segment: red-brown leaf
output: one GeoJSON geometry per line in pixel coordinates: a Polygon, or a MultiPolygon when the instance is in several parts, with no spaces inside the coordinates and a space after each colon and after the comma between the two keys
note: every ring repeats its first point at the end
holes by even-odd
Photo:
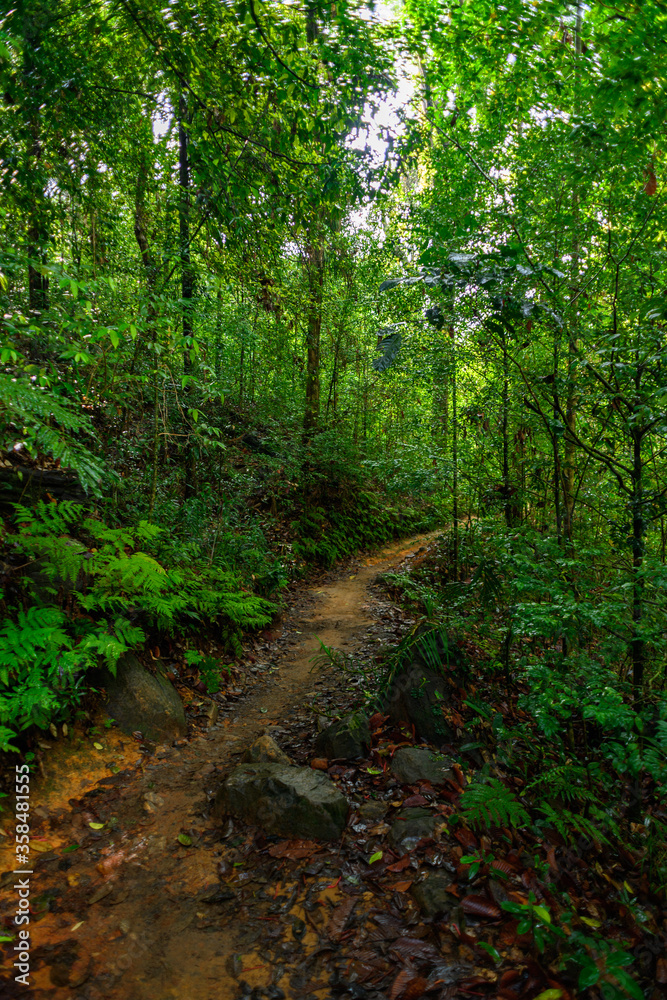
{"type": "Polygon", "coordinates": [[[405,969],[400,971],[393,984],[390,995],[390,1000],[416,1000],[423,995],[428,986],[428,981],[409,970],[405,969]]]}
{"type": "Polygon", "coordinates": [[[295,840],[291,841],[284,841],[280,843],[272,845],[268,850],[268,854],[275,858],[287,858],[293,860],[310,857],[320,849],[320,845],[316,842],[304,840],[295,840]]]}
{"type": "Polygon", "coordinates": [[[405,807],[421,806],[428,805],[427,799],[423,796],[419,794],[415,794],[407,798],[402,802],[402,806],[405,807]]]}
{"type": "Polygon", "coordinates": [[[454,835],[461,845],[468,850],[476,850],[479,845],[477,839],[470,829],[462,828],[456,831],[454,835]]]}
{"type": "Polygon", "coordinates": [[[466,787],[466,782],[461,768],[459,764],[455,762],[452,766],[452,769],[456,777],[457,781],[459,785],[462,789],[466,787]]]}
{"type": "Polygon", "coordinates": [[[457,987],[458,991],[475,995],[484,995],[484,993],[479,990],[486,988],[488,989],[491,984],[481,976],[473,976],[459,982],[457,987]]]}
{"type": "Polygon", "coordinates": [[[341,936],[343,932],[357,900],[353,897],[346,897],[336,908],[328,925],[327,932],[330,939],[337,940],[341,936]]]}
{"type": "Polygon", "coordinates": [[[521,973],[517,970],[507,970],[501,977],[497,989],[498,996],[504,998],[504,1000],[515,1000],[520,994],[522,990],[522,980],[521,973]]]}
{"type": "Polygon", "coordinates": [[[386,871],[394,873],[397,873],[402,871],[410,865],[411,858],[410,855],[406,854],[400,860],[396,862],[391,865],[387,866],[386,871]]]}
{"type": "Polygon", "coordinates": [[[414,960],[418,962],[423,961],[435,962],[439,960],[440,954],[434,945],[418,938],[403,937],[395,941],[391,946],[391,952],[405,960],[414,960]]]}
{"type": "Polygon", "coordinates": [[[493,869],[501,872],[508,875],[514,872],[514,868],[506,861],[495,859],[491,862],[490,867],[493,869]]]}
{"type": "Polygon", "coordinates": [[[419,1000],[424,994],[429,985],[427,980],[418,976],[407,987],[402,996],[402,1000],[419,1000]]]}
{"type": "Polygon", "coordinates": [[[462,899],[461,904],[464,911],[473,915],[496,919],[501,916],[501,911],[499,906],[493,901],[481,895],[469,895],[462,899]]]}

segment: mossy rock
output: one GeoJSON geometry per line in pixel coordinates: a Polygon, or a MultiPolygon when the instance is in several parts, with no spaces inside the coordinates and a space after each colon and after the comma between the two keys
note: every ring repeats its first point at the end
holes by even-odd
{"type": "Polygon", "coordinates": [[[133,654],[125,654],[118,662],[115,678],[108,671],[94,679],[106,691],[106,699],[103,706],[109,716],[116,721],[122,731],[129,735],[136,731],[141,732],[143,736],[159,743],[170,742],[186,734],[187,726],[183,705],[177,692],[161,671],[162,664],[157,660],[158,673],[154,675],[148,672],[133,654]]]}
{"type": "Polygon", "coordinates": [[[242,764],[231,773],[216,794],[212,811],[218,820],[230,815],[262,828],[268,833],[281,836],[331,840],[339,838],[347,822],[348,802],[328,776],[309,768],[270,763],[242,764]]]}
{"type": "Polygon", "coordinates": [[[371,736],[368,720],[362,713],[353,713],[331,724],[319,734],[315,744],[316,753],[330,760],[340,759],[345,760],[355,760],[365,756],[370,746],[371,736]]]}

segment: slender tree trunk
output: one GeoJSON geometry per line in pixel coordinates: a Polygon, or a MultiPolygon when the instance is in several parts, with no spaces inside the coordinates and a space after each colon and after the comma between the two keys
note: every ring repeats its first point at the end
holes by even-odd
{"type": "MultiPolygon", "coordinates": [[[[562,546],[563,541],[561,503],[561,469],[559,437],[553,430],[552,435],[554,499],[557,539],[558,545],[562,546]]],[[[553,414],[554,426],[559,419],[559,413],[560,405],[557,387],[559,370],[559,335],[557,330],[554,330],[554,372],[553,395],[553,414]]]]}
{"type": "Polygon", "coordinates": [[[320,395],[320,357],[324,266],[324,253],[322,243],[317,238],[310,241],[307,250],[307,261],[309,292],[306,337],[307,354],[306,393],[303,432],[308,435],[316,429],[319,419],[320,395]]]}
{"type": "Polygon", "coordinates": [[[48,309],[48,297],[49,285],[48,276],[42,273],[41,268],[47,263],[48,227],[47,222],[48,208],[43,184],[41,163],[42,151],[40,112],[41,97],[35,91],[39,86],[38,71],[33,54],[40,49],[42,36],[48,25],[48,14],[38,1],[34,6],[24,3],[23,28],[25,44],[23,66],[23,80],[28,108],[28,136],[26,152],[26,171],[30,188],[27,238],[28,270],[28,288],[29,310],[34,313],[41,313],[48,309]]]}
{"type": "Polygon", "coordinates": [[[452,336],[452,368],[451,383],[452,405],[452,464],[453,468],[452,481],[453,504],[452,509],[453,533],[453,543],[454,579],[458,581],[459,575],[459,510],[458,481],[458,425],[457,392],[456,350],[453,329],[449,331],[452,336]]]}
{"type": "Polygon", "coordinates": [[[508,437],[509,413],[509,364],[507,346],[506,332],[504,332],[502,344],[503,352],[503,383],[502,406],[503,476],[504,511],[506,526],[510,528],[514,527],[514,506],[511,501],[509,473],[509,444],[508,437]]]}
{"type": "MultiPolygon", "coordinates": [[[[190,122],[185,94],[181,92],[179,99],[179,185],[180,189],[179,214],[181,275],[181,295],[183,306],[182,330],[184,339],[183,372],[186,378],[192,375],[192,353],[193,323],[192,314],[194,283],[194,277],[191,262],[190,239],[190,174],[188,129],[190,122]]],[[[185,500],[196,494],[196,455],[190,434],[187,439],[185,461],[185,500]]],[[[192,386],[186,382],[186,404],[192,393],[192,386]]]]}
{"type": "MultiPolygon", "coordinates": [[[[576,431],[576,417],[578,402],[575,379],[576,363],[578,352],[578,307],[580,268],[580,203],[579,192],[576,187],[572,194],[573,233],[571,255],[571,307],[568,328],[568,354],[567,361],[568,393],[566,403],[566,424],[568,432],[565,437],[562,473],[564,517],[564,533],[568,551],[572,553],[574,546],[574,523],[576,456],[576,447],[574,435],[576,431]]],[[[582,48],[582,9],[579,3],[576,10],[575,40],[574,99],[575,113],[578,109],[579,100],[582,48]]],[[[575,163],[579,160],[575,149],[575,163]]]]}
{"type": "Polygon", "coordinates": [[[643,613],[644,580],[642,571],[644,548],[643,486],[642,475],[643,471],[641,450],[643,433],[641,429],[633,431],[633,476],[632,507],[633,529],[633,602],[632,611],[633,635],[631,644],[633,673],[633,684],[636,699],[640,695],[643,684],[645,660],[645,643],[641,633],[643,613]]]}

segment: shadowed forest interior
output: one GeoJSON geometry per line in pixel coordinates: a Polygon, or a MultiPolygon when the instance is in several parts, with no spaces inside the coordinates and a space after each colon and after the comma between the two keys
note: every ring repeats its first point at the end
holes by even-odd
{"type": "MultiPolygon", "coordinates": [[[[457,761],[438,794],[440,778],[406,780],[408,808],[435,808],[458,845],[448,890],[461,914],[410,902],[429,930],[413,937],[439,954],[414,948],[311,995],[392,998],[480,996],[508,1000],[658,1000],[667,991],[667,641],[667,239],[666,220],[667,8],[663,0],[587,4],[562,0],[405,0],[399,3],[248,0],[20,0],[0,15],[0,756],[5,774],[0,827],[13,845],[14,767],[25,760],[37,780],[53,747],[89,733],[123,663],[165,671],[190,712],[196,698],[221,706],[244,686],[254,642],[271,641],[306,589],[353,577],[367,553],[416,535],[418,554],[382,570],[379,587],[404,626],[360,655],[322,643],[315,666],[338,677],[345,696],[326,710],[330,721],[351,710],[371,721],[358,800],[380,798],[397,745],[426,743],[457,761]],[[447,933],[468,956],[456,981],[441,971],[447,933]],[[393,710],[400,685],[429,706],[426,721],[393,710]]],[[[427,856],[381,846],[374,862],[419,877],[441,865],[429,826],[427,856]]],[[[356,800],[338,752],[307,758],[356,800]]],[[[9,956],[15,932],[10,925],[0,937],[9,956]]]]}

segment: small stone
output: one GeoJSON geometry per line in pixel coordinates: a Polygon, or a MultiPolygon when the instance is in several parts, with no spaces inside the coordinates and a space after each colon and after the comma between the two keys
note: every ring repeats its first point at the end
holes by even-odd
{"type": "Polygon", "coordinates": [[[391,771],[402,784],[414,784],[425,780],[434,785],[442,784],[448,779],[454,779],[454,774],[451,768],[452,760],[424,747],[403,747],[396,751],[391,762],[391,771]]]}
{"type": "Polygon", "coordinates": [[[428,875],[425,880],[414,886],[411,891],[414,898],[423,916],[433,919],[449,912],[457,905],[457,900],[448,890],[452,883],[451,876],[436,872],[428,875]]]}
{"type": "Polygon", "coordinates": [[[389,834],[389,840],[392,847],[404,854],[414,849],[421,839],[433,836],[437,820],[435,816],[427,809],[419,807],[410,807],[399,812],[396,816],[389,834]]]}
{"type": "Polygon", "coordinates": [[[375,800],[368,800],[360,805],[358,809],[358,813],[361,818],[371,821],[379,820],[383,819],[387,812],[389,807],[387,802],[375,800]]]}
{"type": "Polygon", "coordinates": [[[324,771],[328,770],[329,764],[328,760],[325,758],[313,758],[310,763],[310,767],[315,770],[324,771]]]}
{"type": "Polygon", "coordinates": [[[155,810],[153,809],[146,809],[146,806],[149,805],[156,808],[160,808],[164,806],[164,799],[158,794],[152,791],[150,791],[144,794],[144,808],[150,812],[155,810]]]}
{"type": "Polygon", "coordinates": [[[244,762],[253,763],[278,763],[288,765],[293,765],[293,760],[286,754],[285,754],[272,737],[267,734],[263,734],[249,747],[245,751],[242,758],[244,762]]]}

